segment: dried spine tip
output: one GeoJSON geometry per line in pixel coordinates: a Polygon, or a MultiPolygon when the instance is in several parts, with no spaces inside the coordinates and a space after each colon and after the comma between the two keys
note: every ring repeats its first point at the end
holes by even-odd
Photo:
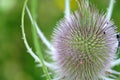
{"type": "Polygon", "coordinates": [[[105,15],[97,13],[99,12],[94,9],[95,8],[90,8],[88,4],[83,1],[82,1],[79,6],[79,9],[69,16],[69,18],[65,18],[61,20],[58,24],[53,36],[53,43],[55,50],[53,57],[54,56],[57,66],[58,66],[57,71],[60,77],[60,79],[58,80],[100,80],[101,76],[105,76],[106,70],[111,68],[111,64],[115,57],[115,54],[117,50],[118,42],[116,36],[116,32],[114,24],[110,21],[105,18],[105,15]]]}

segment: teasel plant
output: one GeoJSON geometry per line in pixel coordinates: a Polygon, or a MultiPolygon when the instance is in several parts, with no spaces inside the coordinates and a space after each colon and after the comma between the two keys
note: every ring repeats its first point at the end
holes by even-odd
{"type": "Polygon", "coordinates": [[[53,32],[52,38],[52,42],[48,41],[38,26],[36,21],[35,20],[35,7],[37,7],[33,0],[32,1],[33,7],[31,11],[31,13],[27,5],[28,0],[25,0],[22,12],[21,23],[22,32],[23,40],[28,52],[35,60],[43,70],[44,75],[46,78],[46,80],[117,80],[117,76],[115,75],[120,75],[120,72],[117,71],[112,68],[114,67],[120,63],[120,59],[117,57],[119,49],[118,49],[120,38],[113,21],[112,22],[111,17],[115,0],[110,0],[109,6],[107,12],[105,13],[99,13],[99,9],[98,11],[92,4],[90,4],[88,0],[76,0],[77,6],[78,4],[78,9],[72,12],[70,10],[70,0],[65,0],[65,7],[64,16],[57,24],[53,32]],[[30,47],[26,38],[24,27],[24,19],[25,11],[26,11],[30,19],[32,26],[32,30],[34,41],[36,52],[36,54],[30,47]],[[39,43],[37,36],[41,37],[40,38],[47,47],[49,51],[46,53],[51,56],[50,57],[53,62],[47,62],[43,56],[39,43]]]}

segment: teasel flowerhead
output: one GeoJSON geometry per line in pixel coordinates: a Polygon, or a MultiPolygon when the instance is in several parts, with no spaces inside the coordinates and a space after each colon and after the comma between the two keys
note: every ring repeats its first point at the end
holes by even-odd
{"type": "Polygon", "coordinates": [[[118,43],[118,41],[116,37],[116,29],[113,22],[107,19],[106,18],[105,14],[100,14],[93,6],[91,9],[91,5],[89,6],[88,2],[81,1],[78,5],[78,10],[77,10],[69,15],[71,16],[65,17],[58,23],[53,35],[53,44],[55,49],[54,54],[53,56],[57,66],[56,73],[58,74],[59,78],[58,80],[104,80],[100,77],[106,76],[106,71],[111,68],[111,64],[114,60],[117,49],[118,43]]]}

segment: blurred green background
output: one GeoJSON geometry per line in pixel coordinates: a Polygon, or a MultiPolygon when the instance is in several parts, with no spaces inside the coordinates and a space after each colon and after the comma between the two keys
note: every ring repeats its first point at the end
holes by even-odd
{"type": "MultiPolygon", "coordinates": [[[[35,63],[33,58],[28,54],[23,42],[22,38],[21,29],[20,24],[21,26],[21,14],[24,0],[0,0],[0,80],[44,80],[44,77],[41,77],[42,73],[42,69],[36,66],[37,63],[35,63]]],[[[37,22],[40,27],[42,31],[49,40],[51,40],[51,37],[53,29],[58,21],[64,16],[64,0],[38,0],[37,15],[37,22]]],[[[112,18],[112,19],[117,27],[118,31],[120,31],[120,0],[116,0],[116,4],[115,4],[113,13],[112,18]]],[[[27,15],[25,15],[25,29],[27,36],[28,41],[30,45],[33,49],[34,50],[32,37],[31,28],[31,24],[27,15]]],[[[109,0],[90,0],[90,2],[96,6],[100,11],[101,12],[106,12],[109,2],[109,0]]],[[[46,58],[48,57],[45,52],[45,48],[46,48],[40,39],[40,45],[42,45],[41,49],[44,56],[46,58]]],[[[73,12],[77,7],[75,1],[76,0],[71,0],[71,4],[72,10],[73,12]]],[[[32,0],[29,0],[29,2],[28,4],[30,9],[30,1],[32,0]]],[[[120,70],[120,67],[116,67],[116,69],[120,70]]]]}

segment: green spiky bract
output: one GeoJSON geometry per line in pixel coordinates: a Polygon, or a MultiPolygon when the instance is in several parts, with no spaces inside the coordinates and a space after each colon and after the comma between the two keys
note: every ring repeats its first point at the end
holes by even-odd
{"type": "Polygon", "coordinates": [[[58,80],[101,80],[102,75],[103,76],[106,76],[105,72],[109,69],[111,68],[111,64],[113,61],[115,57],[115,54],[117,50],[118,42],[116,36],[116,32],[115,27],[112,21],[108,20],[104,14],[99,14],[99,12],[93,7],[91,8],[88,3],[87,1],[82,1],[77,5],[79,6],[78,9],[67,18],[63,18],[57,25],[57,27],[54,32],[53,37],[53,44],[55,49],[54,56],[55,62],[56,60],[57,69],[56,73],[58,74],[59,78],[58,80]]]}

